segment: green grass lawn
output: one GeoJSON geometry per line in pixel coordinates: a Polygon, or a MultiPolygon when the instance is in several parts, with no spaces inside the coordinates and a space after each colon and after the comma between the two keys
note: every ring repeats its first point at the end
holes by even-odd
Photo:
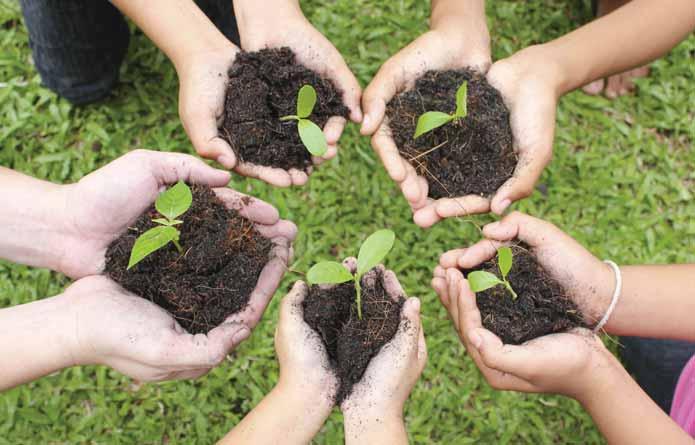
{"type": "MultiPolygon", "coordinates": [[[[407,406],[406,419],[413,444],[590,444],[603,442],[592,422],[577,403],[564,398],[496,392],[489,388],[465,353],[428,282],[440,252],[475,241],[475,232],[462,222],[450,219],[425,232],[412,223],[408,206],[375,157],[366,138],[359,137],[355,126],[347,127],[339,158],[321,167],[306,187],[287,190],[273,189],[255,180],[235,179],[235,187],[271,202],[299,226],[295,269],[306,270],[314,261],[353,253],[365,234],[386,226],[398,233],[398,243],[388,261],[410,295],[421,297],[430,361],[407,406]]],[[[573,93],[560,102],[554,161],[542,177],[540,191],[514,207],[556,223],[598,255],[622,263],[695,261],[695,205],[692,201],[695,176],[695,112],[695,35],[653,66],[652,76],[639,82],[639,93],[614,101],[573,93]]],[[[277,318],[278,294],[250,340],[244,343],[226,363],[199,381],[137,385],[125,377],[104,367],[76,367],[0,395],[0,444],[211,444],[235,425],[275,384],[278,372],[272,339],[277,318]]],[[[122,74],[122,81],[110,100],[84,108],[74,108],[42,87],[33,66],[19,7],[15,2],[0,0],[0,164],[55,182],[72,182],[133,148],[193,152],[177,117],[177,77],[169,61],[139,32],[133,40],[122,74]]],[[[364,86],[389,56],[426,29],[429,11],[425,1],[315,0],[302,2],[310,20],[336,44],[364,86]]],[[[559,36],[590,18],[588,2],[549,0],[528,2],[489,0],[488,11],[495,59],[504,57],[523,47],[559,36]]],[[[53,273],[0,262],[0,308],[60,293],[69,280],[53,273]]],[[[314,442],[332,445],[343,441],[341,416],[335,412],[314,442]]],[[[278,293],[283,295],[293,277],[288,277],[278,293]]]]}

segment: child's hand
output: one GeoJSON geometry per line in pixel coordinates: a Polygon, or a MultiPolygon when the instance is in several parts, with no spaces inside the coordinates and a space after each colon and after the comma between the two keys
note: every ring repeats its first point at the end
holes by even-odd
{"type": "Polygon", "coordinates": [[[453,250],[442,254],[432,284],[440,296],[446,294],[445,271],[450,268],[471,269],[494,257],[499,246],[505,244],[510,244],[516,239],[527,244],[530,250],[546,271],[566,289],[570,298],[575,302],[589,325],[595,324],[602,318],[610,303],[615,286],[614,273],[610,267],[595,257],[572,238],[564,233],[552,224],[519,212],[513,212],[500,221],[486,225],[483,229],[484,239],[469,248],[453,250]]]}
{"type": "Polygon", "coordinates": [[[519,346],[506,345],[495,335],[482,327],[481,316],[476,304],[476,298],[460,271],[456,269],[448,269],[443,279],[446,285],[437,289],[442,302],[447,309],[458,334],[466,349],[490,385],[497,389],[525,392],[554,393],[565,395],[583,401],[595,390],[596,373],[615,365],[616,361],[597,336],[585,329],[576,329],[568,333],[554,334],[532,340],[519,346]]]}

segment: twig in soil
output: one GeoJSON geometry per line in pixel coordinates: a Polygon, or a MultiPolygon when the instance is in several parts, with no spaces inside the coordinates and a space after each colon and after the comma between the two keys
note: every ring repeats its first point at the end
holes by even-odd
{"type": "Polygon", "coordinates": [[[426,155],[440,148],[449,142],[447,140],[432,148],[427,150],[424,152],[422,152],[416,156],[409,159],[409,162],[415,161],[421,157],[426,155]]]}

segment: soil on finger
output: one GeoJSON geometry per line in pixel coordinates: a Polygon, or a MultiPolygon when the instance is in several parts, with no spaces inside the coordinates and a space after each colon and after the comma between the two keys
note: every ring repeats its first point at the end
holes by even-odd
{"type": "MultiPolygon", "coordinates": [[[[513,247],[513,265],[508,278],[518,297],[515,301],[505,286],[496,286],[491,289],[476,293],[476,299],[484,327],[497,335],[506,344],[520,344],[532,339],[554,333],[564,332],[577,327],[587,327],[583,315],[560,284],[546,272],[524,245],[513,247]]],[[[500,275],[496,259],[492,259],[478,268],[464,271],[466,275],[473,270],[484,270],[499,277],[500,275]]]]}
{"type": "Polygon", "coordinates": [[[184,222],[176,227],[181,231],[180,242],[183,252],[179,252],[172,243],[154,252],[130,270],[126,270],[133,245],[138,236],[155,226],[151,219],[161,217],[153,206],[136,220],[130,228],[110,245],[107,251],[105,273],[127,290],[158,305],[171,313],[181,326],[191,334],[206,333],[218,326],[230,315],[240,311],[246,307],[262,270],[271,258],[272,243],[258,232],[251,221],[243,217],[235,210],[227,208],[208,187],[192,186],[193,202],[191,208],[179,218],[184,222]]]}
{"type": "Polygon", "coordinates": [[[427,179],[429,186],[429,197],[436,199],[447,197],[474,195],[488,197],[498,190],[500,186],[512,176],[517,163],[508,111],[499,92],[487,82],[484,76],[472,70],[429,71],[416,81],[414,88],[396,96],[387,104],[387,115],[394,140],[402,156],[412,164],[419,174],[427,179]],[[467,116],[431,131],[413,140],[418,119],[424,112],[435,111],[453,113],[456,108],[456,92],[464,81],[468,82],[467,116]]]}
{"type": "Polygon", "coordinates": [[[338,376],[340,384],[335,403],[339,404],[351,394],[354,385],[360,381],[372,358],[378,354],[382,347],[390,341],[397,332],[401,317],[401,310],[405,300],[402,296],[396,302],[385,292],[382,272],[378,271],[374,284],[369,285],[362,278],[362,319],[358,318],[355,302],[355,287],[353,283],[345,283],[325,290],[316,285],[312,286],[303,304],[304,318],[308,325],[318,332],[327,349],[330,361],[338,376]]]}
{"type": "Polygon", "coordinates": [[[342,101],[342,92],[328,79],[298,63],[292,50],[288,48],[262,50],[255,52],[239,52],[230,70],[220,134],[230,145],[242,162],[288,170],[292,168],[307,171],[312,162],[311,155],[300,141],[296,120],[280,121],[281,116],[296,115],[297,93],[304,84],[313,86],[317,94],[317,103],[309,119],[323,129],[331,116],[348,117],[349,111],[342,101]]]}

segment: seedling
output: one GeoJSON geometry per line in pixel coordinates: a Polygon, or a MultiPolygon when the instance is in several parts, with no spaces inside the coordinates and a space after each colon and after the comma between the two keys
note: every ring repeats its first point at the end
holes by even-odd
{"type": "Polygon", "coordinates": [[[395,235],[393,231],[387,229],[383,229],[374,233],[367,238],[361,246],[359,252],[357,259],[357,269],[354,275],[349,272],[342,264],[334,261],[326,261],[315,264],[307,273],[307,281],[311,284],[338,284],[347,282],[353,280],[356,291],[356,303],[359,319],[362,320],[361,289],[360,280],[365,273],[380,263],[392,249],[395,239],[395,235]]]}
{"type": "Polygon", "coordinates": [[[296,120],[299,135],[303,144],[312,155],[317,156],[323,156],[327,150],[327,143],[324,134],[320,127],[310,120],[308,118],[313,111],[317,100],[317,95],[315,89],[310,85],[303,85],[298,93],[297,102],[297,114],[285,116],[279,119],[282,121],[296,120]]]}
{"type": "Polygon", "coordinates": [[[176,226],[184,222],[176,218],[187,212],[192,203],[192,194],[190,189],[184,182],[180,181],[177,184],[160,194],[155,203],[155,208],[163,218],[156,218],[151,220],[159,225],[147,231],[137,238],[132,249],[127,269],[130,269],[149,255],[154,252],[172,242],[179,252],[183,252],[179,243],[180,233],[176,226]]]}
{"type": "Polygon", "coordinates": [[[501,285],[505,286],[512,296],[513,300],[517,300],[518,296],[507,279],[513,263],[513,255],[510,247],[501,247],[497,252],[498,266],[502,279],[491,273],[484,271],[476,271],[469,273],[467,277],[471,290],[476,293],[481,292],[496,286],[501,285]]]}
{"type": "Polygon", "coordinates": [[[413,138],[416,139],[422,135],[453,121],[461,119],[467,116],[467,81],[465,81],[458,89],[456,93],[456,111],[452,114],[436,111],[427,112],[421,115],[418,120],[413,138]]]}

